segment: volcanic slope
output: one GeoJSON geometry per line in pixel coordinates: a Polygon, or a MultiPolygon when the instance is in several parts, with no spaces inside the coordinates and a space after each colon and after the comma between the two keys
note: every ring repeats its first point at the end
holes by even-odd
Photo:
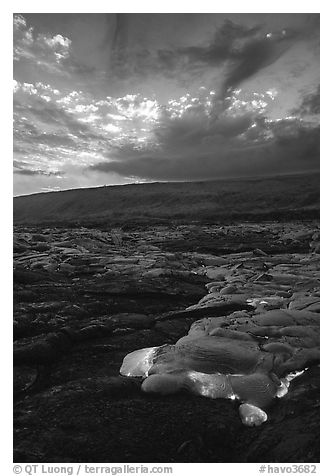
{"type": "Polygon", "coordinates": [[[116,223],[143,222],[156,223],[170,220],[191,221],[212,221],[224,219],[292,219],[319,218],[319,173],[253,178],[246,178],[199,182],[150,183],[67,190],[63,191],[33,194],[14,198],[14,224],[81,224],[116,223]]]}

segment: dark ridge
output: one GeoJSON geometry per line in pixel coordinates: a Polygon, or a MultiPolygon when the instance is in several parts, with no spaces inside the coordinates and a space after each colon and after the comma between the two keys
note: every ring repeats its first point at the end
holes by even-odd
{"type": "Polygon", "coordinates": [[[223,221],[230,222],[236,220],[261,221],[298,219],[303,220],[318,218],[320,203],[320,186],[319,173],[253,178],[247,178],[200,182],[151,183],[68,190],[59,192],[41,193],[14,198],[14,224],[21,225],[35,224],[75,226],[81,225],[88,226],[113,226],[157,224],[175,222],[190,223],[188,222],[211,223],[223,221]]]}

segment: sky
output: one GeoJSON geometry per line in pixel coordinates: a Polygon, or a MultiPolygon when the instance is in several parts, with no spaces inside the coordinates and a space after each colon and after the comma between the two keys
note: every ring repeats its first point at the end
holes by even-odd
{"type": "Polygon", "coordinates": [[[149,14],[18,13],[13,15],[14,50],[14,194],[18,195],[73,188],[157,181],[185,181],[311,171],[319,168],[319,14],[294,13],[246,14],[171,13],[149,14]]]}

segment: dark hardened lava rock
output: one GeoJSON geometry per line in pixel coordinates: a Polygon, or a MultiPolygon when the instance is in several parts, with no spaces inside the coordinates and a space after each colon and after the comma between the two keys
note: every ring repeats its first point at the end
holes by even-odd
{"type": "MultiPolygon", "coordinates": [[[[319,462],[319,367],[314,367],[292,382],[290,393],[269,409],[269,421],[259,427],[251,428],[243,426],[239,418],[237,402],[207,399],[186,394],[163,397],[157,397],[141,393],[138,380],[119,377],[119,369],[126,354],[136,349],[174,342],[187,333],[191,324],[202,316],[202,312],[182,312],[186,307],[196,303],[206,294],[205,284],[211,280],[202,275],[145,277],[140,283],[126,275],[97,277],[90,273],[74,276],[58,271],[51,272],[19,266],[14,276],[14,338],[20,364],[14,371],[15,390],[14,411],[14,462],[164,462],[319,462]],[[25,360],[21,353],[30,348],[40,350],[25,360]],[[124,316],[133,313],[145,316],[131,319],[124,316]]],[[[180,254],[192,250],[220,255],[227,249],[232,253],[257,248],[272,254],[277,250],[285,253],[309,251],[309,238],[301,238],[297,243],[276,241],[277,234],[246,232],[236,227],[235,232],[223,237],[213,232],[210,241],[207,229],[197,234],[193,227],[185,240],[168,238],[167,231],[165,243],[155,243],[162,250],[179,251],[179,262],[186,259],[180,254]]],[[[21,229],[22,238],[15,248],[20,258],[26,253],[46,252],[45,243],[51,246],[46,229],[21,229]],[[33,242],[26,238],[30,233],[34,233],[33,242]],[[36,246],[39,241],[44,247],[36,246]]],[[[143,231],[139,230],[136,235],[124,236],[124,241],[134,244],[143,231]]],[[[56,230],[58,240],[69,230],[56,230]]]]}
{"type": "Polygon", "coordinates": [[[159,397],[142,395],[133,383],[130,393],[127,389],[120,390],[118,396],[100,388],[108,385],[103,378],[97,391],[98,381],[91,389],[83,380],[69,383],[61,387],[54,387],[42,393],[26,398],[14,410],[16,425],[14,440],[14,458],[15,462],[183,462],[319,462],[319,403],[318,370],[314,369],[294,383],[292,391],[284,400],[278,401],[270,411],[270,419],[264,426],[255,428],[244,427],[240,422],[237,403],[223,400],[213,400],[186,395],[159,397]]]}

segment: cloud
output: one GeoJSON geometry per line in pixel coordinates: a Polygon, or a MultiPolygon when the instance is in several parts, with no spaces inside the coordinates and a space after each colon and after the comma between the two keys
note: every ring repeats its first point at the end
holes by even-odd
{"type": "Polygon", "coordinates": [[[232,22],[227,20],[216,32],[212,41],[206,46],[185,48],[178,50],[177,54],[186,56],[190,64],[202,65],[218,67],[223,67],[222,75],[223,77],[217,99],[224,99],[228,91],[232,91],[246,80],[250,78],[264,68],[274,63],[301,37],[299,32],[289,29],[285,29],[275,32],[266,32],[262,26],[258,26],[249,28],[232,22]]]}
{"type": "Polygon", "coordinates": [[[257,146],[246,146],[233,149],[227,148],[220,150],[213,148],[195,153],[193,149],[185,154],[171,156],[159,154],[137,152],[131,156],[121,157],[117,160],[110,162],[105,162],[92,166],[91,169],[106,172],[104,173],[115,172],[125,176],[131,175],[148,180],[196,180],[220,178],[232,176],[264,175],[285,172],[293,172],[318,168],[318,134],[311,130],[310,136],[302,133],[302,139],[306,139],[305,143],[298,139],[289,139],[285,141],[277,141],[270,143],[262,143],[257,146]]]}
{"type": "Polygon", "coordinates": [[[320,114],[320,89],[319,84],[315,91],[305,94],[302,98],[301,103],[299,107],[293,109],[292,112],[297,115],[304,116],[312,116],[320,114]]]}
{"type": "Polygon", "coordinates": [[[218,66],[222,63],[220,62],[228,59],[232,54],[237,42],[241,42],[245,42],[257,35],[260,31],[260,26],[248,27],[237,24],[227,19],[222,26],[217,29],[212,39],[207,46],[201,46],[182,48],[178,50],[178,53],[187,56],[191,63],[197,63],[195,62],[218,66]]]}
{"type": "Polygon", "coordinates": [[[88,163],[93,163],[102,159],[101,149],[105,150],[107,139],[106,134],[100,129],[93,127],[83,120],[89,118],[90,110],[87,106],[87,98],[75,91],[69,97],[74,100],[70,103],[57,103],[60,99],[66,97],[48,84],[40,82],[32,83],[21,83],[17,81],[14,84],[14,153],[17,161],[26,165],[19,167],[15,174],[24,176],[57,177],[64,176],[64,170],[68,170],[69,165],[76,162],[80,163],[81,170],[88,163]],[[79,104],[82,108],[75,109],[79,104]]]}
{"type": "Polygon", "coordinates": [[[25,105],[14,100],[14,111],[18,111],[21,115],[25,113],[38,122],[46,125],[46,126],[64,130],[68,134],[84,139],[103,139],[103,137],[93,131],[90,126],[85,123],[80,121],[76,115],[68,112],[59,106],[54,102],[49,102],[42,99],[38,95],[31,101],[25,105]]]}
{"type": "Polygon", "coordinates": [[[15,174],[30,176],[38,175],[47,176],[49,177],[50,176],[62,177],[64,174],[64,172],[56,171],[47,171],[39,169],[33,170],[35,169],[19,169],[14,171],[15,174]]]}
{"type": "Polygon", "coordinates": [[[33,168],[29,162],[15,160],[13,161],[14,173],[15,175],[28,176],[37,176],[52,177],[61,178],[65,176],[65,172],[58,170],[47,170],[40,168],[36,168],[38,167],[33,168]]]}
{"type": "Polygon", "coordinates": [[[231,52],[230,57],[231,63],[228,68],[225,81],[221,89],[221,95],[223,98],[229,89],[233,89],[237,87],[244,81],[257,73],[257,72],[273,63],[289,48],[290,44],[289,38],[285,37],[281,33],[281,36],[271,37],[264,36],[254,38],[247,42],[242,47],[231,52]]]}
{"type": "Polygon", "coordinates": [[[45,34],[36,34],[33,27],[28,27],[26,20],[23,15],[17,14],[13,16],[14,54],[14,61],[19,62],[23,60],[36,67],[44,69],[52,73],[57,73],[66,74],[66,70],[63,66],[64,61],[69,60],[71,48],[71,40],[59,34],[53,36],[45,34]]]}
{"type": "Polygon", "coordinates": [[[35,84],[23,82],[23,83],[18,81],[14,79],[13,82],[13,86],[14,94],[21,91],[21,92],[26,93],[29,95],[40,95],[40,96],[44,93],[48,94],[49,95],[56,96],[60,95],[60,91],[56,89],[53,89],[49,84],[45,84],[41,82],[36,82],[35,84]]]}
{"type": "MultiPolygon", "coordinates": [[[[14,119],[15,155],[17,163],[15,175],[19,178],[29,177],[37,183],[42,183],[42,178],[48,179],[44,185],[55,187],[60,177],[63,184],[71,176],[71,181],[85,173],[84,180],[75,179],[75,183],[89,184],[89,177],[97,184],[113,181],[144,180],[197,180],[242,175],[265,174],[283,171],[294,171],[317,167],[319,154],[319,129],[302,119],[302,114],[282,120],[270,120],[267,116],[267,108],[274,100],[278,91],[270,89],[263,93],[246,93],[239,89],[229,92],[222,107],[217,107],[215,92],[201,87],[194,96],[189,93],[169,100],[164,106],[155,99],[138,94],[127,94],[121,97],[110,96],[95,98],[79,89],[64,93],[43,82],[23,83],[15,81],[14,119]]],[[[308,96],[303,102],[312,103],[308,96]]]]}
{"type": "Polygon", "coordinates": [[[115,49],[117,54],[112,58],[111,67],[111,74],[124,79],[131,77],[145,77],[149,75],[161,75],[165,78],[175,79],[179,82],[193,82],[193,78],[205,78],[219,75],[216,100],[224,100],[228,94],[265,68],[276,63],[286,52],[298,42],[313,40],[319,32],[318,15],[310,15],[303,21],[303,25],[292,28],[288,27],[273,31],[262,25],[248,26],[240,24],[227,20],[213,33],[210,40],[202,44],[170,48],[154,48],[153,44],[149,50],[138,47],[127,48],[127,27],[120,24],[115,35],[115,49]]]}
{"type": "Polygon", "coordinates": [[[108,173],[117,173],[124,176],[134,176],[146,180],[194,180],[219,178],[230,176],[279,173],[314,169],[319,166],[319,128],[294,116],[284,120],[268,120],[262,111],[253,106],[252,110],[235,109],[233,104],[221,113],[214,122],[210,121],[210,114],[203,108],[187,109],[177,116],[173,116],[167,111],[153,130],[155,138],[154,146],[134,147],[130,144],[112,148],[104,160],[89,167],[92,170],[108,173]]]}
{"type": "Polygon", "coordinates": [[[76,173],[81,173],[84,168],[102,160],[105,153],[115,146],[130,144],[134,147],[141,147],[149,139],[150,129],[156,122],[159,115],[160,107],[156,100],[146,98],[140,95],[126,95],[122,97],[108,97],[97,100],[80,90],[69,91],[65,94],[43,82],[27,83],[14,81],[14,153],[16,159],[28,163],[18,175],[44,175],[40,171],[68,170],[71,164],[77,164],[76,173]]]}

